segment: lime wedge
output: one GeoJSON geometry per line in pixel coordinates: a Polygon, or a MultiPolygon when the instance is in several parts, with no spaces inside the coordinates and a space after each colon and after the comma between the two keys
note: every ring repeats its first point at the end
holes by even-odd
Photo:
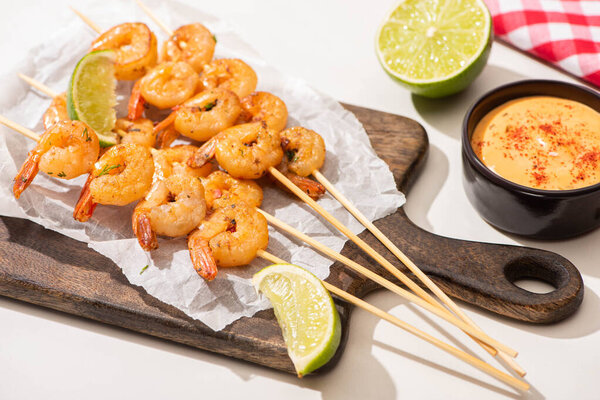
{"type": "Polygon", "coordinates": [[[334,355],[341,339],[341,329],[340,318],[329,293],[317,277],[300,267],[290,264],[275,264],[261,270],[253,276],[253,283],[257,291],[264,293],[273,305],[276,318],[282,330],[283,336],[288,349],[288,353],[300,378],[327,363],[334,355]]]}
{"type": "Polygon", "coordinates": [[[80,120],[91,126],[97,134],[101,147],[107,147],[118,143],[118,135],[111,130],[115,127],[116,115],[115,108],[116,102],[116,80],[114,74],[114,64],[115,56],[113,50],[102,50],[92,52],[83,57],[76,66],[71,77],[67,93],[67,106],[69,117],[73,120],[80,120]]]}
{"type": "Polygon", "coordinates": [[[491,16],[482,0],[406,0],[399,3],[386,18],[378,31],[376,38],[377,55],[385,71],[397,81],[416,94],[433,98],[446,96],[457,92],[467,87],[483,69],[489,56],[493,34],[491,16]]]}

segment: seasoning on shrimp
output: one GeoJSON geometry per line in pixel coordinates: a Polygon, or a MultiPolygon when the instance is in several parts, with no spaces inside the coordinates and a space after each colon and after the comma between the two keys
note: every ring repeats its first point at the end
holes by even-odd
{"type": "Polygon", "coordinates": [[[241,203],[237,203],[218,209],[195,230],[188,236],[188,246],[193,266],[199,275],[209,281],[215,279],[217,272],[217,267],[235,267],[249,264],[256,256],[257,251],[266,249],[268,244],[268,226],[265,217],[253,208],[241,203]]]}
{"type": "Polygon", "coordinates": [[[139,86],[135,87],[139,92],[133,91],[131,96],[142,96],[145,101],[161,109],[167,109],[179,105],[191,97],[196,91],[199,81],[198,75],[188,63],[180,61],[181,62],[167,62],[157,65],[140,80],[139,86]]]}
{"type": "Polygon", "coordinates": [[[197,141],[207,141],[219,132],[233,125],[241,111],[238,97],[231,91],[224,89],[209,89],[198,94],[179,106],[165,119],[156,125],[154,129],[157,135],[158,147],[163,148],[167,147],[181,134],[197,141]]]}
{"type": "Polygon", "coordinates": [[[70,120],[67,109],[66,98],[66,93],[61,93],[53,98],[50,105],[43,115],[43,123],[45,130],[49,129],[56,123],[60,121],[66,121],[70,120]]]}
{"type": "Polygon", "coordinates": [[[115,77],[119,80],[135,80],[140,78],[146,74],[156,63],[157,57],[157,43],[155,35],[151,32],[147,25],[142,23],[124,23],[114,27],[100,35],[97,39],[92,42],[91,51],[111,49],[115,51],[116,58],[115,65],[115,77]]]}
{"type": "Polygon", "coordinates": [[[190,64],[194,69],[198,73],[202,72],[204,65],[211,61],[213,57],[216,43],[215,39],[211,32],[203,25],[199,23],[180,26],[167,41],[163,45],[160,56],[161,62],[168,61],[184,61],[190,64]]]}
{"type": "Polygon", "coordinates": [[[265,121],[270,128],[278,132],[283,130],[286,126],[288,114],[287,108],[284,102],[278,97],[269,92],[254,92],[247,96],[241,99],[241,105],[242,111],[236,124],[252,122],[265,121]]]}
{"type": "Polygon", "coordinates": [[[129,144],[119,144],[109,148],[95,164],[83,188],[73,215],[76,220],[84,222],[90,219],[97,204],[123,206],[144,197],[152,185],[154,166],[150,151],[147,147],[131,143],[129,144]]]}
{"type": "Polygon", "coordinates": [[[50,176],[65,179],[72,179],[90,171],[99,154],[99,140],[94,130],[82,121],[58,121],[42,134],[35,148],[31,150],[16,177],[13,189],[14,196],[18,199],[23,191],[30,185],[39,169],[50,176]]]}
{"type": "Polygon", "coordinates": [[[293,127],[281,132],[281,145],[284,152],[284,156],[281,163],[277,168],[289,179],[312,198],[316,200],[322,196],[326,191],[325,186],[307,177],[316,170],[320,170],[325,160],[326,151],[324,141],[322,137],[314,131],[301,127],[293,127]]]}
{"type": "Polygon", "coordinates": [[[197,227],[204,218],[206,213],[206,205],[203,185],[196,177],[185,175],[173,175],[167,178],[155,181],[148,194],[135,207],[132,217],[132,227],[140,245],[146,252],[158,248],[157,235],[176,237],[185,235],[197,227]]]}
{"type": "Polygon", "coordinates": [[[223,131],[202,146],[187,163],[191,166],[201,166],[214,156],[221,167],[234,177],[245,179],[257,179],[263,176],[269,168],[276,166],[282,161],[283,153],[280,144],[280,137],[279,133],[269,129],[264,121],[233,126],[223,131]]]}
{"type": "Polygon", "coordinates": [[[255,91],[257,84],[257,76],[253,69],[240,59],[216,59],[204,66],[201,76],[201,83],[204,89],[219,88],[228,89],[232,91],[242,98],[255,91]]]}
{"type": "Polygon", "coordinates": [[[140,118],[134,121],[124,118],[120,118],[116,120],[114,131],[120,136],[120,143],[125,144],[130,143],[134,143],[149,147],[153,147],[155,145],[156,137],[154,130],[154,125],[152,121],[144,118],[140,118]]]}
{"type": "Polygon", "coordinates": [[[213,170],[213,165],[208,163],[198,168],[193,168],[187,165],[187,160],[197,151],[198,147],[191,145],[179,145],[157,150],[151,148],[155,168],[154,177],[154,181],[167,178],[173,175],[184,175],[191,176],[195,178],[207,177],[213,170]]]}
{"type": "Polygon", "coordinates": [[[225,207],[242,202],[251,207],[259,207],[263,199],[263,194],[262,190],[258,184],[252,180],[237,179],[222,171],[214,171],[205,178],[200,179],[205,189],[205,197],[208,209],[216,209],[225,207]]]}

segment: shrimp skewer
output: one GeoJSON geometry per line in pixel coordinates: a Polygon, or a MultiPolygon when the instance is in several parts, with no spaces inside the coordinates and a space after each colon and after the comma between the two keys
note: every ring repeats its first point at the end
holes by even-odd
{"type": "Polygon", "coordinates": [[[287,121],[288,113],[286,105],[279,97],[267,92],[254,92],[249,95],[241,99],[241,105],[242,111],[236,124],[252,122],[265,121],[270,128],[279,132],[285,128],[287,121]]]}
{"type": "Polygon", "coordinates": [[[36,146],[31,150],[16,176],[13,191],[14,195],[18,199],[22,193],[32,182],[39,170],[51,176],[61,179],[72,179],[88,172],[98,157],[99,151],[99,143],[98,138],[93,129],[83,122],[79,121],[61,121],[55,124],[39,136],[0,115],[0,122],[38,142],[36,146]]]}
{"type": "Polygon", "coordinates": [[[199,167],[214,156],[219,164],[231,175],[236,178],[249,179],[257,179],[263,176],[269,168],[279,164],[284,156],[280,144],[280,134],[268,128],[265,121],[233,126],[223,131],[200,147],[188,163],[191,166],[199,167]]]}
{"type": "Polygon", "coordinates": [[[131,143],[129,144],[119,144],[109,148],[95,164],[86,183],[83,188],[73,214],[74,218],[81,222],[87,221],[93,214],[96,204],[114,205],[121,206],[140,199],[145,196],[151,186],[154,172],[154,165],[150,151],[147,147],[131,143]]]}
{"type": "Polygon", "coordinates": [[[251,207],[243,203],[234,203],[225,207],[217,209],[211,216],[200,224],[188,237],[188,246],[192,263],[198,274],[208,281],[213,280],[216,276],[218,267],[230,267],[247,265],[255,258],[258,251],[266,249],[268,242],[268,228],[266,218],[251,207]]]}
{"type": "Polygon", "coordinates": [[[192,145],[179,145],[162,149],[151,149],[155,168],[153,181],[165,179],[173,175],[187,175],[196,178],[203,178],[208,176],[213,170],[213,165],[209,163],[197,168],[193,168],[188,165],[187,161],[192,154],[197,150],[197,147],[192,145]]]}
{"type": "Polygon", "coordinates": [[[117,25],[102,33],[100,28],[82,13],[71,7],[74,12],[89,26],[100,35],[92,43],[90,51],[111,49],[115,51],[115,77],[119,80],[137,80],[146,74],[148,70],[156,64],[157,58],[157,41],[155,36],[145,23],[125,23],[117,25]]]}
{"type": "Polygon", "coordinates": [[[132,227],[140,245],[144,250],[148,251],[158,248],[156,234],[174,237],[185,235],[197,227],[206,215],[206,205],[203,186],[197,178],[187,175],[176,175],[164,179],[155,181],[147,196],[136,205],[132,217],[132,227]]]}
{"type": "Polygon", "coordinates": [[[233,125],[241,112],[240,101],[236,94],[226,89],[209,89],[198,94],[176,108],[167,118],[156,125],[155,132],[162,132],[159,140],[161,148],[168,146],[180,134],[198,141],[206,141],[212,138],[216,134],[233,125]]]}
{"type": "Polygon", "coordinates": [[[211,60],[213,56],[216,43],[216,39],[212,33],[203,25],[198,23],[184,25],[173,31],[171,30],[144,5],[140,0],[136,0],[137,3],[150,18],[169,36],[168,40],[164,42],[160,55],[161,61],[187,61],[199,74],[202,70],[203,66],[211,60]]]}

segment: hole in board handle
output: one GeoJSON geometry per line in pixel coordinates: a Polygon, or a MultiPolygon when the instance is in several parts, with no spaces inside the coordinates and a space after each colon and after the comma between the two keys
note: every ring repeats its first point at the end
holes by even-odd
{"type": "Polygon", "coordinates": [[[568,282],[569,277],[567,271],[558,263],[552,261],[552,260],[539,257],[520,257],[509,262],[505,265],[504,270],[505,277],[514,285],[529,292],[539,294],[547,294],[561,287],[568,282]]]}

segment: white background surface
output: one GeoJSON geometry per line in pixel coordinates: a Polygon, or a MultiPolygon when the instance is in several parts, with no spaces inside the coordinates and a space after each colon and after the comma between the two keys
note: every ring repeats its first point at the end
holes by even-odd
{"type": "MultiPolygon", "coordinates": [[[[514,322],[465,306],[466,310],[484,330],[521,351],[517,361],[528,371],[527,378],[533,390],[523,395],[424,342],[360,310],[354,310],[346,350],[337,367],[325,375],[300,379],[275,371],[0,297],[0,399],[116,398],[175,399],[267,398],[304,399],[396,398],[455,399],[475,398],[598,399],[597,381],[600,371],[600,245],[600,230],[574,240],[546,243],[505,236],[483,222],[468,202],[461,185],[460,126],[466,108],[485,91],[504,83],[524,78],[572,79],[495,42],[487,69],[466,92],[442,101],[418,100],[392,82],[380,68],[373,51],[374,34],[378,24],[395,1],[304,1],[196,1],[196,6],[230,20],[267,61],[283,71],[306,80],[316,88],[342,101],[411,117],[425,126],[431,143],[429,159],[422,175],[408,196],[407,213],[421,227],[445,236],[501,243],[515,243],[547,249],[567,257],[580,269],[586,286],[584,302],[576,315],[556,325],[538,326],[514,322]]],[[[0,1],[0,74],[11,68],[29,47],[41,41],[45,33],[58,29],[64,21],[76,17],[65,7],[70,3],[85,11],[85,1],[5,1],[0,1]]],[[[392,294],[379,291],[367,297],[368,301],[446,340],[451,334],[488,362],[497,363],[453,328],[430,319],[392,294]]]]}

